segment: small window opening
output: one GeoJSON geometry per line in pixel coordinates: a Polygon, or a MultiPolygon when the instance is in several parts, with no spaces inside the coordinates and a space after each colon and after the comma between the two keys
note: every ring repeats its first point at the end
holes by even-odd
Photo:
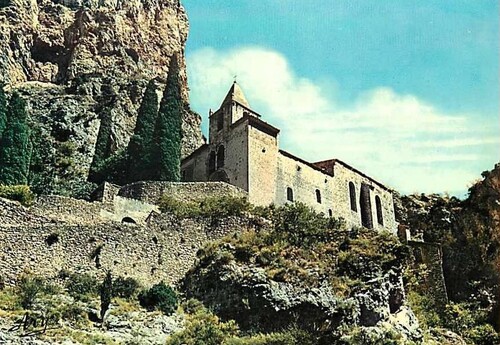
{"type": "Polygon", "coordinates": [[[354,183],[350,182],[349,185],[350,203],[351,210],[357,212],[356,196],[356,192],[355,188],[354,183]]]}
{"type": "Polygon", "coordinates": [[[381,201],[379,196],[376,196],[375,199],[376,204],[377,220],[380,225],[383,225],[383,214],[382,210],[381,201]]]}
{"type": "Polygon", "coordinates": [[[321,204],[322,200],[321,199],[321,193],[319,189],[316,189],[316,198],[317,202],[321,204]]]}
{"type": "Polygon", "coordinates": [[[217,119],[217,130],[219,131],[223,129],[224,121],[223,113],[222,112],[218,114],[217,119]]]}
{"type": "Polygon", "coordinates": [[[225,150],[224,146],[220,146],[217,152],[217,169],[223,168],[225,163],[225,150]]]}
{"type": "Polygon", "coordinates": [[[293,192],[292,188],[288,187],[287,190],[287,200],[291,202],[295,201],[294,200],[293,196],[293,192]]]}
{"type": "Polygon", "coordinates": [[[333,217],[333,213],[332,209],[329,209],[328,212],[329,217],[332,218],[333,217]]]}
{"type": "Polygon", "coordinates": [[[297,171],[301,171],[301,167],[299,166],[297,166],[297,171]]]}

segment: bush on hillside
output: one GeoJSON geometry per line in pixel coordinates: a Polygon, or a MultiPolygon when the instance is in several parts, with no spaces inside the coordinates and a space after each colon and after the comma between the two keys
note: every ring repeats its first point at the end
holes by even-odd
{"type": "Polygon", "coordinates": [[[228,196],[216,197],[209,197],[196,202],[181,201],[168,195],[163,195],[160,200],[159,206],[161,211],[175,214],[177,217],[181,218],[202,217],[214,219],[219,219],[231,216],[240,216],[251,210],[251,206],[245,198],[228,196]]]}
{"type": "Polygon", "coordinates": [[[167,345],[197,344],[210,345],[311,345],[315,344],[314,339],[311,335],[304,331],[294,328],[280,332],[267,334],[257,334],[242,336],[236,323],[232,320],[223,323],[218,317],[210,312],[197,300],[189,300],[183,304],[184,311],[188,313],[186,327],[182,330],[172,335],[167,341],[167,345]]]}
{"type": "Polygon", "coordinates": [[[17,285],[17,294],[18,294],[21,306],[24,309],[29,310],[33,308],[36,300],[40,295],[45,294],[56,294],[59,290],[56,286],[51,284],[46,280],[40,277],[25,275],[20,278],[17,285]]]}
{"type": "Polygon", "coordinates": [[[71,296],[75,299],[84,301],[87,300],[90,296],[97,295],[99,283],[95,278],[88,274],[72,273],[74,274],[70,274],[65,283],[65,286],[68,293],[71,296]]]}
{"type": "Polygon", "coordinates": [[[150,310],[158,309],[167,315],[173,314],[178,305],[178,300],[177,295],[173,289],[164,283],[162,282],[152,286],[149,290],[145,290],[140,293],[138,297],[141,306],[150,310]]]}
{"type": "Polygon", "coordinates": [[[5,198],[10,200],[19,201],[22,205],[28,206],[32,204],[34,200],[34,195],[31,191],[29,186],[23,185],[14,185],[12,186],[0,185],[0,197],[5,198]]]}
{"type": "Polygon", "coordinates": [[[140,286],[138,282],[134,279],[129,277],[125,278],[121,277],[117,277],[113,282],[113,296],[122,298],[129,299],[134,296],[137,292],[140,286]]]}

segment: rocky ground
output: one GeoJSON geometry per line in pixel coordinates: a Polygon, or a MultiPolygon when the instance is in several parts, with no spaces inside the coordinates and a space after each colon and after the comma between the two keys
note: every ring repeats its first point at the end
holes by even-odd
{"type": "MultiPolygon", "coordinates": [[[[136,303],[132,303],[122,300],[115,300],[111,306],[102,324],[98,322],[80,322],[61,320],[56,324],[50,324],[46,332],[42,332],[43,327],[33,327],[27,331],[18,326],[24,314],[20,313],[8,313],[0,310],[0,343],[12,345],[37,345],[60,344],[66,345],[87,344],[102,344],[113,345],[117,344],[138,345],[163,345],[170,334],[182,329],[184,321],[184,314],[180,312],[167,316],[159,312],[149,312],[143,309],[136,303]]],[[[97,315],[99,312],[98,308],[99,304],[98,299],[88,303],[76,302],[85,312],[97,315]]],[[[61,294],[58,299],[64,299],[68,303],[75,303],[74,299],[61,294]]]]}

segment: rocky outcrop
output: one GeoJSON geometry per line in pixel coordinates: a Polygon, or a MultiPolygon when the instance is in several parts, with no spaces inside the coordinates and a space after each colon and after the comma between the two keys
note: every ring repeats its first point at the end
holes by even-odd
{"type": "Polygon", "coordinates": [[[442,246],[443,270],[448,297],[454,302],[465,302],[479,306],[487,312],[491,324],[500,323],[499,311],[500,255],[500,162],[490,171],[483,172],[481,178],[469,190],[469,196],[464,200],[444,195],[415,195],[403,196],[395,203],[398,217],[398,221],[409,227],[412,233],[412,237],[442,246]]]}
{"type": "MultiPolygon", "coordinates": [[[[178,0],[108,0],[104,1],[90,0],[11,0],[2,2],[0,9],[0,80],[7,84],[7,90],[19,89],[28,102],[33,127],[39,127],[44,141],[49,141],[48,150],[55,156],[68,156],[64,149],[71,147],[71,166],[60,167],[56,161],[52,164],[57,175],[67,180],[86,178],[91,164],[96,140],[104,110],[111,113],[111,140],[115,151],[126,145],[134,128],[137,112],[145,87],[149,80],[156,78],[159,94],[163,89],[171,56],[176,53],[180,59],[183,101],[188,102],[188,90],[184,56],[184,48],[188,33],[188,23],[185,11],[178,0]]],[[[183,156],[187,155],[203,143],[200,127],[200,116],[186,108],[183,120],[183,156]]]]}
{"type": "MultiPolygon", "coordinates": [[[[381,275],[366,271],[360,281],[352,285],[352,289],[348,296],[342,295],[332,283],[336,278],[327,276],[318,268],[310,274],[320,278],[318,284],[309,282],[303,277],[284,281],[271,277],[272,272],[256,263],[243,262],[233,258],[245,255],[238,246],[222,242],[214,254],[206,254],[214,249],[206,248],[199,252],[199,262],[186,276],[183,282],[183,289],[187,296],[199,299],[219,316],[226,320],[235,320],[242,329],[264,332],[278,331],[294,325],[332,340],[340,339],[347,328],[358,327],[370,332],[381,332],[389,330],[401,335],[405,340],[416,341],[421,340],[421,331],[416,318],[410,308],[405,305],[405,296],[399,263],[393,262],[393,267],[386,267],[381,275]],[[371,274],[375,276],[366,280],[371,274]]],[[[308,267],[307,263],[303,260],[303,266],[308,267]]],[[[283,253],[284,258],[289,255],[283,253]]]]}

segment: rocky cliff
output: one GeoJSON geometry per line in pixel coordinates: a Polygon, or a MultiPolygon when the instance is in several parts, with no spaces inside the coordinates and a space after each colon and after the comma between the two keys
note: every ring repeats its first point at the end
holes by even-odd
{"type": "MultiPolygon", "coordinates": [[[[111,111],[110,133],[114,151],[126,146],[134,128],[138,108],[147,82],[154,78],[158,81],[158,92],[162,91],[171,57],[174,53],[180,57],[182,90],[182,98],[188,103],[188,90],[184,56],[184,48],[188,33],[188,23],[186,14],[179,0],[87,0],[5,0],[0,3],[0,80],[7,84],[7,90],[19,90],[27,100],[34,131],[47,146],[44,163],[52,168],[51,174],[65,181],[71,190],[72,181],[86,179],[92,159],[97,136],[104,110],[111,111]]],[[[183,120],[183,155],[189,154],[203,142],[198,115],[186,109],[183,120]]]]}
{"type": "MultiPolygon", "coordinates": [[[[457,303],[472,311],[471,315],[478,313],[474,318],[499,327],[500,323],[499,297],[500,275],[500,162],[490,171],[483,172],[481,178],[469,190],[469,196],[464,200],[436,194],[430,195],[411,195],[402,197],[396,204],[398,212],[399,222],[408,226],[412,232],[412,236],[441,246],[443,255],[443,271],[450,303],[457,303]]],[[[465,328],[462,333],[467,334],[465,328]]]]}

